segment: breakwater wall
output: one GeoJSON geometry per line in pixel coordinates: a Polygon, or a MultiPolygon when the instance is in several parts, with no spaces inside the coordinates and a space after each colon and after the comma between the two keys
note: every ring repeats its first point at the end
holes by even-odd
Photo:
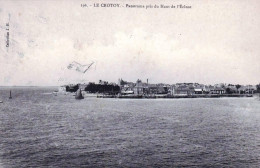
{"type": "Polygon", "coordinates": [[[213,98],[230,97],[253,97],[253,95],[239,94],[202,94],[204,95],[200,94],[202,95],[97,95],[97,98],[116,98],[133,99],[148,99],[165,98],[171,98],[175,99],[182,98],[213,98]]]}

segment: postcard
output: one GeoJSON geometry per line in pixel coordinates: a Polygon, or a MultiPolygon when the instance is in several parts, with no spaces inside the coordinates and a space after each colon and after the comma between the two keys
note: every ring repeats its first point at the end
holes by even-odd
{"type": "Polygon", "coordinates": [[[259,153],[260,149],[260,82],[259,78],[260,66],[260,12],[260,3],[256,0],[242,1],[236,0],[178,0],[174,1],[142,0],[46,0],[0,0],[0,152],[0,167],[135,167],[258,167],[260,163],[259,153]]]}

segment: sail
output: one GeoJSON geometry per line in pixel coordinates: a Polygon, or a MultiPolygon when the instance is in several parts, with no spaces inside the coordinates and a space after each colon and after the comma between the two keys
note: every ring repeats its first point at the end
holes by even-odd
{"type": "Polygon", "coordinates": [[[78,89],[76,92],[75,99],[84,99],[83,95],[82,94],[81,89],[78,89]]]}
{"type": "Polygon", "coordinates": [[[74,61],[68,65],[67,68],[71,70],[75,70],[79,72],[85,73],[94,63],[94,62],[90,63],[92,64],[82,65],[79,63],[74,61]]]}

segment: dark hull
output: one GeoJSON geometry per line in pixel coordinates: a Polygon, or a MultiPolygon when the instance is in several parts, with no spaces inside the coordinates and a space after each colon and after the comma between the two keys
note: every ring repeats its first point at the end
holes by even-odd
{"type": "Polygon", "coordinates": [[[85,98],[81,95],[82,96],[75,96],[75,99],[83,99],[85,98]]]}

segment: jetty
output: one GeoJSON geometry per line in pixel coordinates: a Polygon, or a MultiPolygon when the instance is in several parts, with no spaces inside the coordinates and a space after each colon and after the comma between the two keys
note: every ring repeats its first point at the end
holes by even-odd
{"type": "Polygon", "coordinates": [[[132,94],[130,95],[97,95],[97,98],[112,98],[129,99],[159,99],[163,98],[172,99],[189,98],[213,98],[230,97],[253,97],[253,95],[252,94],[248,95],[233,94],[212,94],[194,95],[136,95],[132,94]]]}

